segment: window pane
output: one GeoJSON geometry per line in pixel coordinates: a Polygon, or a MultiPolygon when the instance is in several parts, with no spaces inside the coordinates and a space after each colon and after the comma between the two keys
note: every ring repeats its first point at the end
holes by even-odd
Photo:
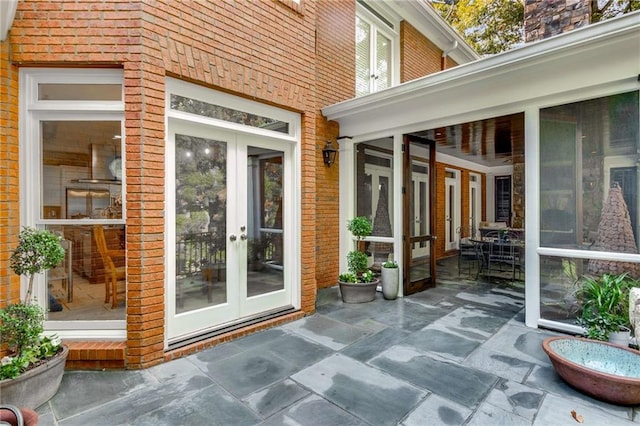
{"type": "Polygon", "coordinates": [[[40,83],[38,86],[38,100],[67,100],[90,101],[100,100],[105,101],[122,101],[122,85],[118,84],[48,84],[40,83]]]}
{"type": "Polygon", "coordinates": [[[542,246],[628,253],[637,253],[638,235],[638,166],[640,148],[638,126],[638,91],[597,99],[544,109],[540,114],[540,240],[542,246]]]}
{"type": "Polygon", "coordinates": [[[376,32],[376,76],[375,80],[376,86],[376,90],[380,90],[391,87],[391,40],[386,37],[379,32],[376,32]]]}
{"type": "Polygon", "coordinates": [[[171,108],[176,110],[190,113],[244,125],[273,131],[288,134],[289,130],[289,123],[270,118],[248,113],[243,111],[233,109],[177,95],[171,95],[171,108]]]}
{"type": "Polygon", "coordinates": [[[356,16],[356,19],[356,89],[356,96],[367,94],[371,91],[370,87],[371,75],[371,56],[370,52],[371,38],[371,26],[365,21],[356,16]]]}
{"type": "Polygon", "coordinates": [[[41,194],[43,219],[122,219],[122,194],[121,121],[42,121],[41,125],[42,143],[42,177],[41,194]]]}
{"type": "Polygon", "coordinates": [[[125,290],[126,286],[125,251],[125,227],[121,225],[53,225],[46,228],[64,238],[62,242],[65,251],[65,258],[61,264],[46,273],[48,306],[47,319],[52,321],[103,320],[125,320],[125,290]],[[109,252],[108,256],[103,256],[99,247],[100,241],[104,241],[109,252]],[[114,301],[114,289],[111,276],[115,277],[115,304],[114,301]]]}

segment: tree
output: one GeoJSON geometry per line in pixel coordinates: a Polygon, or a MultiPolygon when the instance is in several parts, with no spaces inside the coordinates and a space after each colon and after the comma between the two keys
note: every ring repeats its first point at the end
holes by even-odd
{"type": "Polygon", "coordinates": [[[450,0],[444,3],[434,2],[434,6],[447,21],[451,25],[457,30],[476,51],[482,55],[493,54],[508,50],[524,42],[524,6],[523,1],[517,0],[450,0]]]}
{"type": "MultiPolygon", "coordinates": [[[[476,51],[482,55],[493,54],[509,50],[524,43],[524,0],[432,0],[433,5],[450,25],[455,28],[476,51]]],[[[590,0],[591,15],[590,22],[594,23],[611,18],[640,9],[640,0],[590,0]]]]}

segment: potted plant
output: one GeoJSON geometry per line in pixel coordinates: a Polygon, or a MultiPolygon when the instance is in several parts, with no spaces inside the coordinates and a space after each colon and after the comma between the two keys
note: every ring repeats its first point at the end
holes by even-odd
{"type": "Polygon", "coordinates": [[[397,298],[399,287],[399,270],[398,265],[396,261],[387,261],[382,264],[381,273],[381,281],[383,297],[388,300],[393,300],[397,298]]]}
{"type": "Polygon", "coordinates": [[[607,341],[625,346],[629,345],[630,328],[629,311],[629,292],[632,287],[637,286],[636,281],[630,278],[627,273],[617,274],[610,274],[606,273],[599,277],[586,276],[576,294],[578,301],[582,303],[582,312],[577,322],[584,327],[588,338],[607,341]]]}
{"type": "Polygon", "coordinates": [[[368,258],[361,243],[365,237],[371,234],[372,230],[371,222],[365,217],[360,216],[350,220],[346,228],[356,237],[359,250],[350,251],[347,255],[347,267],[348,271],[340,274],[338,280],[343,302],[348,303],[361,303],[371,301],[375,299],[376,291],[379,281],[375,276],[371,270],[367,268],[368,258]]]}
{"type": "Polygon", "coordinates": [[[43,335],[45,314],[43,309],[32,301],[34,275],[48,270],[60,264],[64,260],[65,252],[60,243],[60,237],[48,231],[25,227],[19,235],[19,244],[10,258],[10,267],[16,274],[28,277],[28,287],[24,300],[0,309],[0,343],[11,352],[0,361],[0,402],[34,409],[46,402],[56,393],[61,381],[68,350],[57,337],[48,337],[43,335]]]}

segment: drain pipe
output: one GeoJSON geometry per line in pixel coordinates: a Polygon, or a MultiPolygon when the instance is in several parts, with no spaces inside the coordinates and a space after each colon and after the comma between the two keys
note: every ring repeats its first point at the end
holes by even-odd
{"type": "Polygon", "coordinates": [[[448,55],[458,47],[458,41],[453,41],[452,45],[448,48],[444,50],[443,50],[441,58],[441,70],[445,70],[446,68],[446,62],[448,55]]]}

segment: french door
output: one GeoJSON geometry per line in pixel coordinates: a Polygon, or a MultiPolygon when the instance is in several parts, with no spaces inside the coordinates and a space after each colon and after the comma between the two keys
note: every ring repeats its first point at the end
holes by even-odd
{"type": "Polygon", "coordinates": [[[291,227],[292,179],[291,173],[292,149],[288,142],[176,120],[171,120],[169,128],[169,142],[167,148],[167,327],[168,343],[180,341],[263,315],[291,308],[292,292],[288,267],[291,251],[286,236],[293,234],[291,227]]]}
{"type": "Polygon", "coordinates": [[[404,257],[403,266],[403,295],[409,295],[436,285],[435,231],[434,227],[435,219],[435,202],[433,202],[435,194],[435,142],[415,136],[404,135],[403,170],[403,234],[409,238],[404,237],[404,253],[409,254],[404,257]]]}

